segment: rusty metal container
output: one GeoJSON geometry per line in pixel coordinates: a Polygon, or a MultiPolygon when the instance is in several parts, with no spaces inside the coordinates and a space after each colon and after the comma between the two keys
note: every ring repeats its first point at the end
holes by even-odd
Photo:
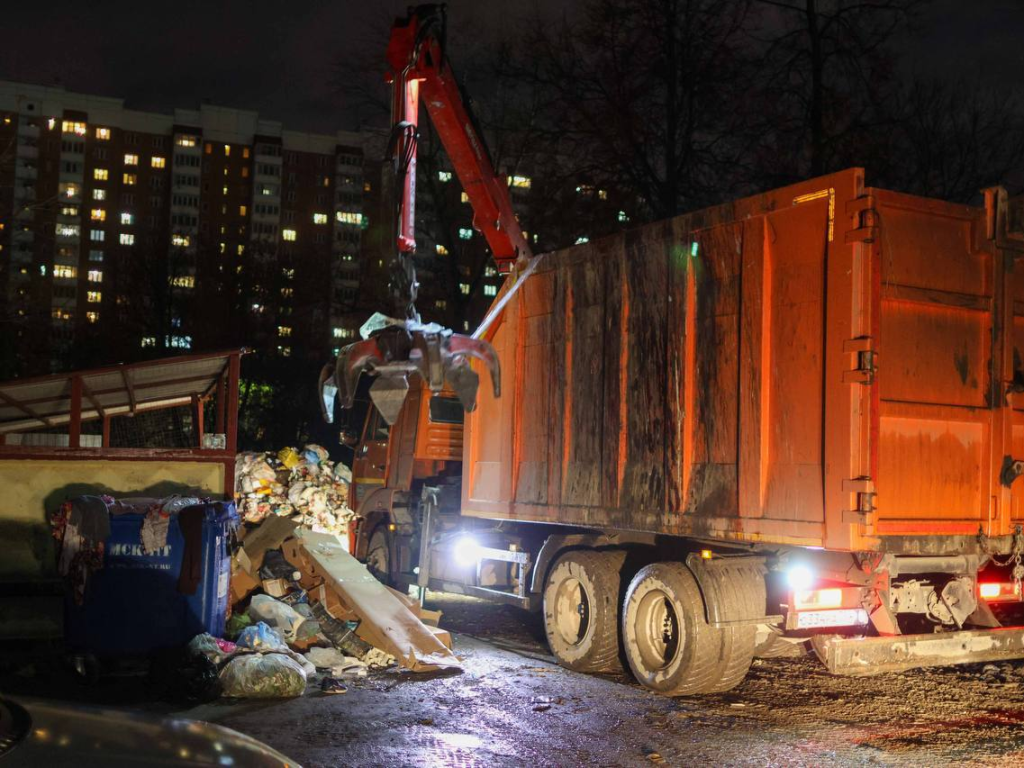
{"type": "Polygon", "coordinates": [[[1012,460],[1024,455],[1024,339],[1024,266],[1012,269],[1020,241],[1006,235],[1000,191],[991,191],[986,208],[962,206],[865,187],[863,170],[852,169],[546,255],[489,334],[503,365],[501,399],[481,386],[479,407],[466,421],[462,513],[483,518],[547,522],[838,550],[945,554],[1004,547],[1024,512],[1023,481],[1012,482],[1012,460]]]}

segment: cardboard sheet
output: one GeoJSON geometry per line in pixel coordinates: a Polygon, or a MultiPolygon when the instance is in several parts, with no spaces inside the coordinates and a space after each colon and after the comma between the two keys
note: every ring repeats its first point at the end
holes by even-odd
{"type": "Polygon", "coordinates": [[[364,566],[348,553],[337,536],[298,529],[296,535],[307,572],[312,576],[321,577],[342,604],[360,620],[356,634],[376,647],[389,653],[401,664],[413,671],[425,672],[448,668],[461,668],[461,663],[438,635],[423,623],[402,599],[375,579],[364,566]]]}

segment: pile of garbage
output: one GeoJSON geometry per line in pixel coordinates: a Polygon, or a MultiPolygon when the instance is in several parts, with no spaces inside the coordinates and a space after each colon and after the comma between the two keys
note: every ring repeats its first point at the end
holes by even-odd
{"type": "Polygon", "coordinates": [[[276,453],[240,453],[236,460],[236,502],[242,521],[257,524],[272,515],[287,517],[314,531],[345,535],[354,513],[348,504],[352,472],[342,464],[336,464],[329,459],[327,449],[310,443],[300,451],[289,446],[276,453]]]}
{"type": "Polygon", "coordinates": [[[269,515],[258,525],[239,528],[240,545],[233,556],[230,589],[232,611],[222,639],[203,633],[193,638],[186,651],[219,679],[218,695],[243,698],[302,696],[311,681],[324,693],[345,693],[347,681],[366,676],[368,671],[398,664],[414,672],[462,668],[452,652],[451,635],[437,626],[441,613],[423,609],[415,600],[376,581],[363,565],[347,552],[347,541],[339,536],[298,526],[287,516],[269,515]]]}

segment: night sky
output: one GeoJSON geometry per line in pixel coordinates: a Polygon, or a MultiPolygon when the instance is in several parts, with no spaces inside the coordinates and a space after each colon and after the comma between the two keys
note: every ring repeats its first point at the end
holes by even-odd
{"type": "MultiPolygon", "coordinates": [[[[136,0],[52,0],[37,3],[7,0],[2,12],[3,43],[0,47],[0,78],[46,85],[61,84],[69,90],[122,97],[130,108],[166,111],[176,107],[196,108],[201,101],[258,111],[264,116],[284,121],[288,128],[324,132],[357,127],[344,96],[344,79],[336,62],[354,52],[380,50],[381,72],[389,18],[404,11],[408,1],[307,0],[303,2],[271,2],[267,0],[204,2],[141,3],[136,0]]],[[[917,35],[902,42],[903,67],[933,72],[947,78],[980,74],[990,82],[1019,87],[1024,84],[1024,0],[932,0],[926,3],[917,35]]],[[[457,65],[459,45],[480,45],[533,6],[525,0],[451,0],[448,13],[453,25],[451,43],[457,65]]],[[[580,3],[573,0],[548,0],[540,4],[547,13],[571,12],[580,3]]]]}

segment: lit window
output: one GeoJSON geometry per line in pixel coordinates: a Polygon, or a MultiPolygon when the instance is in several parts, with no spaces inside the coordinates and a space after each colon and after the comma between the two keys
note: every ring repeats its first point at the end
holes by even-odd
{"type": "Polygon", "coordinates": [[[103,252],[99,250],[91,250],[89,256],[89,260],[95,262],[103,262],[103,252]]]}
{"type": "Polygon", "coordinates": [[[460,199],[462,203],[469,203],[469,197],[467,193],[463,191],[461,195],[460,199]]]}
{"type": "Polygon", "coordinates": [[[621,223],[629,222],[629,218],[625,211],[618,211],[617,220],[621,223]]]}
{"type": "Polygon", "coordinates": [[[333,327],[333,337],[339,339],[350,338],[354,336],[354,332],[352,329],[339,327],[333,327]]]}
{"type": "Polygon", "coordinates": [[[497,285],[485,284],[483,291],[485,296],[492,297],[496,296],[497,292],[497,285]]]}
{"type": "Polygon", "coordinates": [[[120,215],[120,221],[122,225],[132,225],[134,221],[134,215],[128,212],[122,212],[120,215]]]}
{"type": "Polygon", "coordinates": [[[93,174],[94,180],[102,181],[106,181],[108,178],[108,170],[103,168],[95,168],[93,174]]]}
{"type": "Polygon", "coordinates": [[[459,287],[460,291],[463,295],[469,295],[471,287],[468,283],[459,283],[459,287]]]}
{"type": "Polygon", "coordinates": [[[290,337],[292,333],[292,328],[288,326],[278,326],[277,331],[278,335],[282,337],[290,337]]]}
{"type": "Polygon", "coordinates": [[[230,145],[225,144],[224,147],[224,155],[226,156],[230,156],[231,149],[230,145]]]}
{"type": "MultiPolygon", "coordinates": [[[[55,126],[56,122],[55,118],[51,117],[47,121],[47,125],[49,130],[53,130],[55,126]]],[[[5,124],[10,124],[10,118],[5,116],[5,124]]]]}
{"type": "Polygon", "coordinates": [[[244,254],[245,246],[241,244],[240,244],[238,245],[237,246],[237,254],[240,256],[244,254]]]}
{"type": "Polygon", "coordinates": [[[459,228],[458,233],[460,239],[465,240],[469,240],[472,238],[473,232],[471,228],[459,228]]]}
{"type": "Polygon", "coordinates": [[[219,245],[219,253],[223,254],[226,253],[226,243],[224,242],[220,242],[219,245]]]}
{"type": "Polygon", "coordinates": [[[445,256],[449,254],[448,248],[440,244],[435,245],[435,250],[438,255],[445,256]]]}
{"type": "Polygon", "coordinates": [[[168,347],[184,349],[191,349],[192,344],[192,340],[190,336],[165,336],[165,342],[168,347]]]}
{"type": "Polygon", "coordinates": [[[294,290],[291,286],[287,286],[280,289],[281,296],[284,298],[290,298],[294,295],[294,290]]]}
{"type": "Polygon", "coordinates": [[[123,184],[129,186],[136,184],[137,178],[135,174],[125,173],[123,175],[123,184]]]}
{"type": "Polygon", "coordinates": [[[76,278],[76,267],[68,265],[56,264],[53,269],[53,276],[56,278],[76,278]]]}
{"type": "Polygon", "coordinates": [[[344,211],[338,211],[336,214],[336,220],[341,223],[350,224],[362,224],[362,214],[360,213],[344,211]]]}
{"type": "Polygon", "coordinates": [[[296,231],[291,229],[282,229],[282,238],[287,241],[295,241],[297,236],[296,231]]]}
{"type": "Polygon", "coordinates": [[[195,280],[194,276],[188,275],[184,275],[182,276],[174,277],[170,282],[175,287],[191,289],[195,287],[195,280]]]}
{"type": "Polygon", "coordinates": [[[73,133],[80,136],[84,136],[86,132],[86,125],[84,122],[66,121],[66,120],[62,122],[62,131],[66,133],[73,133]]]}
{"type": "Polygon", "coordinates": [[[106,221],[106,211],[103,209],[96,208],[98,209],[92,209],[90,216],[92,220],[97,221],[106,221]]]}
{"type": "Polygon", "coordinates": [[[447,308],[447,304],[446,300],[442,299],[435,300],[435,308],[443,310],[447,308]]]}
{"type": "Polygon", "coordinates": [[[175,141],[178,146],[190,148],[196,146],[197,140],[195,136],[191,135],[179,135],[175,141]]]}
{"type": "Polygon", "coordinates": [[[289,357],[291,353],[291,346],[278,346],[278,351],[281,355],[285,357],[289,357]]]}
{"type": "Polygon", "coordinates": [[[171,238],[172,245],[178,247],[188,247],[190,244],[190,240],[189,236],[185,235],[178,234],[174,234],[171,238]]]}
{"type": "Polygon", "coordinates": [[[514,175],[510,178],[509,182],[512,187],[524,189],[529,189],[531,186],[531,181],[530,177],[518,175],[514,175]]]}
{"type": "Polygon", "coordinates": [[[58,223],[56,226],[56,234],[60,237],[78,237],[80,234],[80,229],[78,225],[75,225],[58,223]]]}
{"type": "Polygon", "coordinates": [[[86,295],[88,303],[100,303],[102,300],[102,293],[98,291],[88,291],[86,295]]]}
{"type": "Polygon", "coordinates": [[[126,233],[121,233],[119,237],[119,241],[121,245],[134,245],[134,234],[126,233]]]}
{"type": "Polygon", "coordinates": [[[96,201],[102,201],[106,199],[106,190],[104,189],[97,188],[92,190],[92,199],[96,201]]]}
{"type": "Polygon", "coordinates": [[[110,128],[98,127],[96,130],[96,139],[101,140],[109,140],[111,135],[110,128]]]}
{"type": "Polygon", "coordinates": [[[225,196],[229,195],[228,194],[228,187],[229,186],[225,185],[222,188],[222,194],[225,196]]]}
{"type": "Polygon", "coordinates": [[[212,144],[210,143],[206,143],[205,146],[205,153],[208,154],[212,154],[212,144]]]}
{"type": "Polygon", "coordinates": [[[137,166],[139,161],[138,155],[134,154],[126,154],[124,157],[124,164],[127,165],[137,166]]]}
{"type": "Polygon", "coordinates": [[[243,147],[242,153],[242,157],[245,158],[249,158],[250,154],[250,151],[248,147],[243,147]]]}
{"type": "Polygon", "coordinates": [[[598,192],[598,198],[601,200],[607,200],[608,196],[608,194],[606,190],[599,189],[598,192]]]}
{"type": "Polygon", "coordinates": [[[61,193],[64,197],[71,198],[77,197],[79,193],[79,189],[77,185],[73,183],[65,183],[60,185],[61,187],[61,193]]]}
{"type": "Polygon", "coordinates": [[[166,164],[166,158],[158,156],[152,156],[151,159],[151,168],[165,168],[166,164]]]}
{"type": "Polygon", "coordinates": [[[97,242],[101,242],[105,240],[105,232],[102,230],[96,230],[94,229],[90,231],[90,240],[97,242]]]}
{"type": "Polygon", "coordinates": [[[99,318],[99,313],[95,311],[87,311],[86,314],[86,318],[89,323],[96,323],[99,318]]]}
{"type": "Polygon", "coordinates": [[[492,266],[487,266],[484,273],[486,277],[494,277],[498,275],[496,268],[492,266]]]}
{"type": "Polygon", "coordinates": [[[103,279],[103,275],[102,271],[98,270],[89,270],[88,275],[88,282],[101,283],[103,279]]]}
{"type": "Polygon", "coordinates": [[[239,215],[243,217],[247,215],[247,206],[245,205],[240,205],[239,208],[239,215]]]}
{"type": "Polygon", "coordinates": [[[75,217],[78,215],[78,206],[63,206],[61,209],[61,215],[75,217]]]}
{"type": "Polygon", "coordinates": [[[141,342],[141,347],[145,348],[148,347],[155,347],[156,343],[156,337],[142,337],[141,342]]]}
{"type": "Polygon", "coordinates": [[[447,182],[451,181],[452,177],[452,173],[448,171],[439,171],[438,176],[439,180],[443,182],[447,182]]]}
{"type": "Polygon", "coordinates": [[[589,242],[589,238],[586,236],[579,236],[575,242],[576,245],[585,244],[589,242]]]}
{"type": "Polygon", "coordinates": [[[326,224],[328,220],[327,214],[323,213],[313,213],[313,220],[314,224],[326,224]]]}

